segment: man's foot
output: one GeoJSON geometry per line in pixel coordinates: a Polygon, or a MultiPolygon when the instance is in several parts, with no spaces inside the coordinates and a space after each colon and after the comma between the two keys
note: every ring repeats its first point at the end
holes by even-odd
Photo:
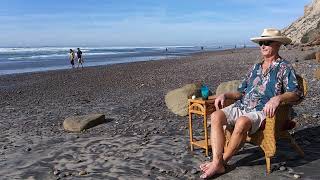
{"type": "MultiPolygon", "coordinates": [[[[209,166],[212,162],[205,162],[203,163],[199,166],[201,171],[205,172],[208,168],[209,166]]],[[[228,165],[229,164],[225,161],[223,161],[223,165],[224,167],[228,165]]]]}
{"type": "Polygon", "coordinates": [[[223,164],[222,163],[218,163],[212,162],[210,163],[209,163],[203,166],[204,170],[205,169],[204,173],[199,177],[205,179],[206,179],[211,177],[217,174],[221,174],[225,172],[225,168],[223,164]]]}
{"type": "Polygon", "coordinates": [[[211,163],[212,162],[206,162],[200,165],[200,170],[204,172],[206,171],[211,163]]]}

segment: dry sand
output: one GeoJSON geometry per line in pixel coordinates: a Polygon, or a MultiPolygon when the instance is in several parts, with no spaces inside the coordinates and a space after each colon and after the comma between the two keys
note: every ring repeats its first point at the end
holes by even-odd
{"type": "MultiPolygon", "coordinates": [[[[133,63],[75,69],[0,76],[0,179],[139,179],[199,179],[200,174],[198,165],[207,159],[201,149],[191,153],[189,149],[187,122],[187,117],[179,117],[167,110],[164,101],[164,96],[169,90],[177,88],[189,83],[200,81],[208,85],[212,91],[223,81],[241,79],[248,69],[259,58],[259,51],[255,49],[240,49],[198,54],[185,58],[133,63]],[[65,132],[62,127],[63,119],[69,116],[89,114],[90,113],[102,113],[106,115],[108,122],[78,134],[73,134],[65,132]]],[[[305,77],[309,84],[309,91],[305,101],[295,107],[298,126],[294,131],[295,137],[306,153],[306,158],[302,159],[294,152],[290,148],[286,142],[279,142],[280,148],[276,156],[272,161],[275,172],[265,177],[265,164],[262,151],[254,146],[247,145],[233,158],[226,174],[221,175],[216,179],[285,179],[292,179],[295,173],[306,179],[319,179],[320,135],[319,127],[320,119],[320,100],[319,81],[313,78],[313,71],[320,66],[311,60],[305,61],[302,57],[311,52],[294,49],[281,51],[282,56],[295,64],[297,72],[305,77]],[[283,171],[277,170],[282,165],[288,169],[283,171]]],[[[200,127],[197,133],[201,133],[200,127]]]]}

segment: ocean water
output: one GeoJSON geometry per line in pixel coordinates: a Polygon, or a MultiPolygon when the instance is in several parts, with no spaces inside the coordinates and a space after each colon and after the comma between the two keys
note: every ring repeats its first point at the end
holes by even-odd
{"type": "MultiPolygon", "coordinates": [[[[80,47],[81,51],[83,52],[84,66],[94,66],[111,64],[133,62],[142,61],[157,60],[165,58],[179,57],[189,55],[192,53],[204,51],[222,49],[221,46],[204,47],[203,51],[199,46],[164,46],[160,47],[80,47]]],[[[53,47],[21,48],[14,48],[0,48],[0,75],[21,73],[28,72],[44,71],[62,69],[67,69],[71,68],[69,57],[69,48],[73,48],[76,52],[76,48],[72,47],[53,47]]],[[[77,66],[77,61],[75,61],[75,66],[77,66]]]]}

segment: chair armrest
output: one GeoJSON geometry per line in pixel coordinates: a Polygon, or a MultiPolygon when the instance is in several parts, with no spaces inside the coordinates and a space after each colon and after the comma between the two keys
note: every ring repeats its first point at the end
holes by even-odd
{"type": "MultiPolygon", "coordinates": [[[[208,115],[216,111],[215,105],[214,104],[217,97],[216,95],[212,95],[214,96],[209,96],[207,100],[204,100],[200,98],[192,99],[188,99],[189,105],[189,109],[192,103],[193,105],[194,103],[198,104],[197,106],[201,107],[206,109],[208,115]]],[[[226,99],[225,102],[225,107],[230,105],[234,103],[236,101],[231,99],[226,99]]],[[[199,110],[204,111],[204,110],[200,108],[199,110]]],[[[191,110],[193,108],[192,106],[191,110]]],[[[193,106],[195,106],[194,104],[193,106]]],[[[221,110],[221,107],[220,108],[221,110]]],[[[190,112],[190,109],[189,110],[190,112]]]]}
{"type": "Polygon", "coordinates": [[[253,135],[252,134],[251,140],[254,144],[258,145],[262,148],[264,152],[266,157],[272,157],[275,155],[276,149],[276,140],[277,134],[276,125],[277,123],[276,116],[272,117],[267,117],[265,121],[266,121],[265,128],[261,131],[259,131],[253,135]]]}
{"type": "Polygon", "coordinates": [[[213,100],[217,98],[219,96],[217,95],[210,95],[212,96],[208,96],[208,100],[213,100]]]}
{"type": "Polygon", "coordinates": [[[276,116],[272,116],[274,117],[266,117],[265,122],[266,120],[265,125],[265,127],[263,131],[264,133],[271,134],[275,135],[276,123],[276,116]]]}
{"type": "MultiPolygon", "coordinates": [[[[206,99],[206,101],[207,103],[212,104],[214,105],[215,99],[219,96],[217,95],[213,95],[211,96],[209,96],[207,101],[206,99]]],[[[232,99],[226,99],[225,102],[225,107],[226,107],[236,102],[236,100],[232,99]]]]}
{"type": "Polygon", "coordinates": [[[290,121],[290,109],[291,105],[287,104],[281,104],[277,109],[274,117],[266,117],[266,122],[264,132],[266,131],[270,131],[267,133],[274,133],[275,137],[277,137],[279,133],[283,130],[283,127],[285,127],[288,121],[289,119],[290,121]]]}
{"type": "Polygon", "coordinates": [[[292,105],[290,106],[295,105],[296,105],[300,104],[303,100],[303,98],[300,99],[296,101],[287,102],[283,102],[279,105],[292,105]]]}
{"type": "Polygon", "coordinates": [[[272,157],[275,155],[276,149],[276,141],[281,135],[282,128],[284,124],[289,119],[285,118],[288,116],[289,112],[290,105],[280,105],[276,112],[276,115],[272,117],[266,117],[265,122],[265,126],[263,130],[261,131],[256,132],[255,134],[251,135],[247,138],[248,141],[260,146],[263,150],[265,154],[266,157],[272,157]]]}

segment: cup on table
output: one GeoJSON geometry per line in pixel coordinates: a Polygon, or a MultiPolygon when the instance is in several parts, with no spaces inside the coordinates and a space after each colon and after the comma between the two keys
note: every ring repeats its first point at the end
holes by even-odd
{"type": "Polygon", "coordinates": [[[201,88],[201,95],[203,99],[207,100],[209,95],[209,88],[206,86],[204,84],[201,88]]]}

